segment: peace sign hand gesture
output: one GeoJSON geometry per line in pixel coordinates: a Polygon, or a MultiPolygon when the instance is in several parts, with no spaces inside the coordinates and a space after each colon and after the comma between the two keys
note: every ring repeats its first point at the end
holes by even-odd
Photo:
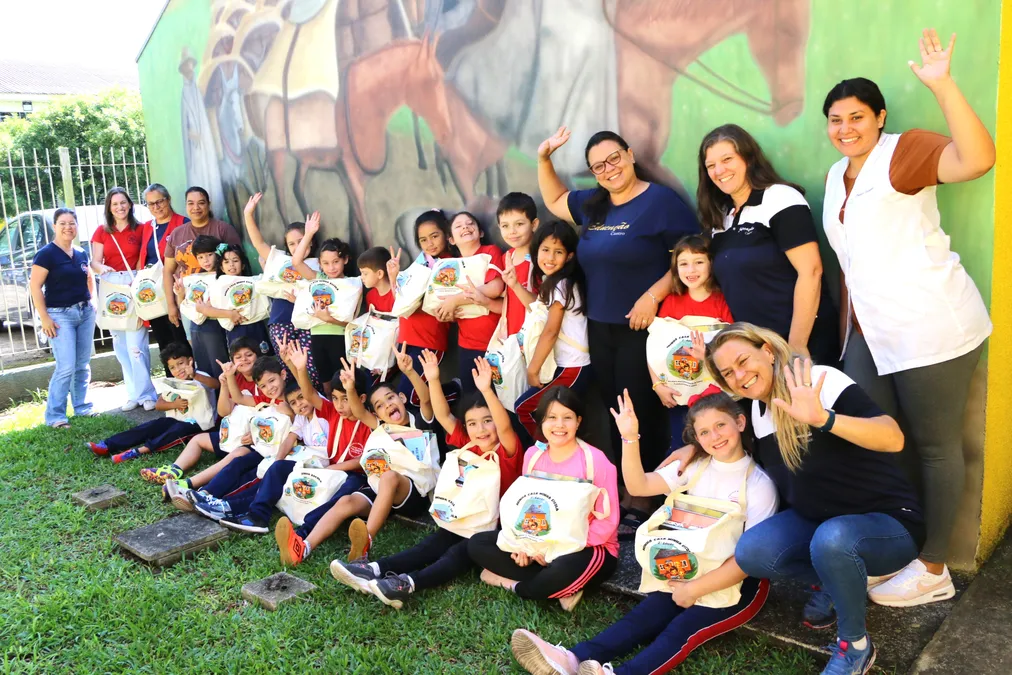
{"type": "Polygon", "coordinates": [[[933,28],[924,30],[919,42],[922,65],[918,65],[913,59],[907,63],[916,76],[930,89],[950,78],[950,65],[956,39],[956,33],[951,34],[949,45],[943,49],[937,31],[933,28]]]}
{"type": "Polygon", "coordinates": [[[803,361],[799,358],[795,358],[792,371],[791,366],[784,366],[785,376],[791,399],[790,404],[779,398],[772,399],[772,404],[780,408],[797,421],[816,427],[824,425],[828,420],[829,414],[822,405],[820,395],[827,372],[823,372],[818,381],[813,384],[812,379],[812,362],[809,358],[803,361]]]}
{"type": "Polygon", "coordinates": [[[403,250],[399,247],[395,254],[393,247],[390,245],[389,250],[391,257],[386,264],[386,271],[388,280],[396,291],[396,282],[400,269],[400,258],[403,250]]]}
{"type": "Polygon", "coordinates": [[[538,148],[538,159],[548,159],[552,153],[567,142],[572,134],[566,126],[561,126],[555,133],[540,144],[538,148]]]}
{"type": "Polygon", "coordinates": [[[507,286],[512,288],[516,286],[517,282],[517,275],[516,270],[511,253],[508,252],[504,257],[505,266],[502,275],[503,280],[507,286]]]}
{"type": "Polygon", "coordinates": [[[610,409],[611,414],[615,420],[616,426],[622,438],[627,439],[636,438],[639,433],[639,424],[638,419],[635,413],[632,401],[627,389],[623,389],[623,395],[617,398],[618,408],[618,412],[614,409],[610,409]]]}

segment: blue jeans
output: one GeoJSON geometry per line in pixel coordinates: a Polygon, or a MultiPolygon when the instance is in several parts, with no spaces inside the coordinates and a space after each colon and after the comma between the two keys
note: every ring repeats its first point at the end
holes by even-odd
{"type": "Polygon", "coordinates": [[[777,579],[797,579],[809,584],[818,584],[831,596],[837,612],[839,639],[849,641],[859,640],[866,635],[865,615],[866,611],[867,577],[889,574],[902,568],[917,556],[918,548],[914,539],[903,525],[893,517],[880,513],[840,516],[818,523],[798,515],[792,508],[773,516],[746,531],[739,540],[735,552],[736,563],[751,577],[777,579]]]}
{"type": "Polygon", "coordinates": [[[150,374],[151,370],[148,329],[142,325],[141,329],[128,331],[112,331],[113,345],[117,360],[121,367],[129,401],[140,403],[157,401],[158,396],[152,383],[150,374]]]}
{"type": "Polygon", "coordinates": [[[75,415],[89,415],[92,411],[92,404],[86,401],[87,388],[90,381],[90,363],[96,316],[95,310],[89,302],[83,302],[67,307],[48,308],[48,313],[57,327],[56,336],[49,341],[55,360],[55,367],[50,380],[45,420],[46,425],[51,425],[67,421],[67,399],[70,395],[75,415]]]}
{"type": "Polygon", "coordinates": [[[331,498],[328,502],[318,507],[305,516],[303,525],[297,528],[296,532],[301,538],[305,539],[319,521],[336,503],[340,499],[357,491],[367,484],[365,473],[359,472],[349,472],[347,479],[341,487],[331,498]]]}

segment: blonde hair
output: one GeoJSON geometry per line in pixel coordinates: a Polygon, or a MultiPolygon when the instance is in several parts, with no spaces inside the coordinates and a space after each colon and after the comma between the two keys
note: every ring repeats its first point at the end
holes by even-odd
{"type": "MultiPolygon", "coordinates": [[[[772,384],[770,399],[778,398],[790,403],[791,398],[783,368],[792,363],[796,356],[786,341],[776,332],[744,322],[737,322],[720,331],[707,346],[705,362],[707,371],[724,391],[730,391],[730,388],[714,362],[713,355],[718,348],[733,340],[741,340],[759,349],[766,345],[774,355],[772,367],[772,384]]],[[[809,425],[795,419],[780,407],[770,404],[781,457],[790,471],[795,472],[800,468],[804,454],[807,450],[810,433],[809,425]]]]}

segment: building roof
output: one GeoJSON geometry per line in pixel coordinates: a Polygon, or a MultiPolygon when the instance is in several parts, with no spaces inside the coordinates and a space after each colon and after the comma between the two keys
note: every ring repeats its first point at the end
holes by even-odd
{"type": "Polygon", "coordinates": [[[28,63],[10,60],[0,60],[0,94],[43,95],[93,94],[116,86],[134,90],[139,88],[137,73],[135,69],[110,69],[90,68],[67,64],[28,63]]]}

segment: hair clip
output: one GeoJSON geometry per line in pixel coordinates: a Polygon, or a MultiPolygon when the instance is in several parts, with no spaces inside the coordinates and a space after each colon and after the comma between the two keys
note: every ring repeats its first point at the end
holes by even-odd
{"type": "Polygon", "coordinates": [[[215,251],[218,256],[222,256],[227,249],[229,245],[223,242],[216,247],[215,251]]]}

